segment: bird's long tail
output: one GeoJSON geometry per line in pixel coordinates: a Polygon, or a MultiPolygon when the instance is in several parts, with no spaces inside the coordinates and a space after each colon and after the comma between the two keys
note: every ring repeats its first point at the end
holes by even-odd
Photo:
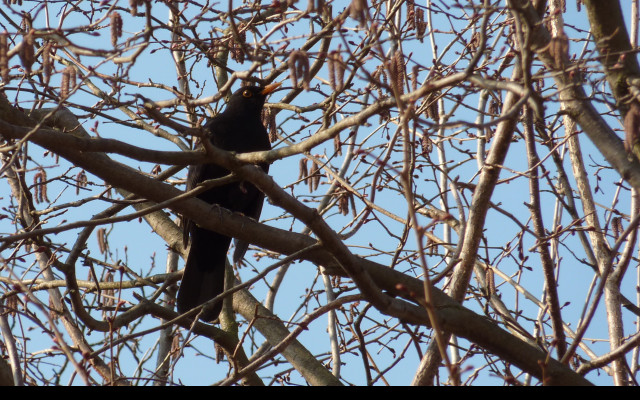
{"type": "MultiPolygon", "coordinates": [[[[199,228],[194,228],[191,233],[191,245],[185,266],[185,270],[177,298],[177,308],[179,312],[183,313],[210,300],[224,291],[225,264],[227,252],[230,245],[231,238],[211,231],[199,228]]],[[[222,308],[222,300],[204,311],[200,316],[201,321],[211,322],[217,318],[222,308]]]]}

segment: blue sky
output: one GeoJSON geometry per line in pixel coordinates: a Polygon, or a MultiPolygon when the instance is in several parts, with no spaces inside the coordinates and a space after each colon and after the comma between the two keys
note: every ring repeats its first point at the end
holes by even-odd
{"type": "MultiPolygon", "coordinates": [[[[109,232],[110,254],[100,255],[95,236],[88,242],[91,255],[110,264],[120,261],[141,275],[163,273],[167,253],[166,245],[144,221],[136,220],[105,227],[109,232]]],[[[490,210],[485,235],[490,240],[485,256],[505,273],[514,275],[527,289],[540,299],[542,275],[531,235],[524,238],[523,247],[529,257],[525,262],[514,256],[500,258],[506,245],[516,248],[518,227],[503,214],[490,210]]],[[[387,321],[388,331],[378,328],[382,337],[379,344],[372,344],[370,351],[381,369],[395,362],[405,348],[404,359],[384,377],[391,383],[397,385],[409,384],[420,360],[398,322],[371,310],[370,317],[387,321]]],[[[303,297],[324,288],[316,266],[305,262],[292,264],[275,302],[276,313],[284,320],[298,321],[306,310],[297,308],[303,297]]],[[[580,253],[573,258],[564,251],[558,274],[563,312],[568,323],[575,328],[592,280],[588,267],[580,264],[580,253]]],[[[388,234],[389,230],[399,237],[404,226],[378,214],[379,221],[374,220],[346,241],[354,253],[387,264],[399,241],[388,234]]],[[[493,201],[516,216],[527,215],[528,188],[526,179],[517,174],[527,170],[523,141],[519,140],[510,150],[501,179],[513,178],[511,183],[497,186],[493,201]]],[[[157,51],[146,51],[128,73],[132,80],[177,86],[175,69],[169,52],[167,31],[157,31],[157,51]]],[[[347,174],[355,188],[366,185],[372,180],[362,164],[383,155],[388,138],[394,134],[395,126],[390,123],[379,130],[376,116],[369,126],[358,127],[356,139],[371,155],[353,160],[347,174]]],[[[213,383],[225,376],[228,366],[225,361],[220,364],[188,348],[175,367],[175,380],[185,384],[213,383]]],[[[139,146],[160,150],[177,150],[176,146],[139,129],[126,128],[97,116],[82,119],[86,129],[95,127],[100,136],[118,139],[139,146]]],[[[474,130],[453,128],[447,132],[457,138],[447,143],[446,159],[452,163],[451,173],[463,182],[476,183],[477,164],[473,159],[463,159],[461,149],[475,151],[476,141],[468,136],[474,130]]],[[[312,193],[298,181],[299,156],[275,162],[269,171],[279,185],[290,188],[310,206],[314,206],[328,188],[327,179],[323,178],[319,189],[312,193]]],[[[455,34],[472,35],[463,29],[469,21],[452,2],[432,2],[455,17],[434,19],[440,52],[455,34]]],[[[422,167],[415,181],[419,192],[438,206],[437,174],[428,164],[437,158],[434,151],[429,158],[417,158],[422,167]]],[[[593,168],[592,184],[600,183],[602,189],[596,199],[603,205],[601,218],[609,217],[606,209],[616,195],[618,177],[609,170],[593,168]]],[[[298,339],[313,352],[327,359],[328,340],[325,317],[313,323],[298,339]]],[[[276,117],[281,135],[299,132],[294,138],[298,142],[317,129],[294,112],[283,109],[276,117]]],[[[192,93],[198,97],[211,96],[217,92],[215,78],[205,61],[193,62],[193,74],[199,82],[190,82],[192,93]]],[[[422,66],[420,80],[425,79],[433,62],[430,42],[402,41],[404,53],[412,55],[409,64],[422,66]]],[[[113,92],[125,103],[140,93],[155,101],[169,100],[174,96],[166,90],[127,86],[113,92]]],[[[272,226],[299,231],[304,227],[268,202],[263,210],[263,220],[272,226]]],[[[51,219],[50,226],[89,217],[107,206],[104,202],[94,201],[51,219]]],[[[343,355],[343,375],[348,383],[363,384],[364,378],[360,357],[351,350],[343,355]]],[[[377,195],[376,204],[406,219],[406,205],[400,191],[387,190],[377,195]]],[[[605,317],[601,306],[588,333],[589,346],[605,353],[608,343],[596,344],[607,336],[605,317]]],[[[280,37],[294,38],[287,49],[294,49],[309,36],[309,22],[301,21],[285,32],[281,30],[272,36],[274,49],[280,37]]],[[[586,23],[585,10],[578,14],[572,2],[565,17],[569,37],[580,36],[586,23]]],[[[53,182],[48,186],[52,206],[77,198],[64,182],[53,182]]],[[[240,277],[247,279],[274,262],[265,256],[256,262],[249,252],[247,259],[250,265],[240,270],[240,277]]],[[[75,34],[75,44],[111,48],[109,36],[75,34]]],[[[469,109],[477,106],[477,95],[465,97],[466,107],[459,107],[453,120],[473,121],[477,115],[469,109]]],[[[83,61],[105,75],[119,73],[114,65],[99,58],[83,57],[83,61]]],[[[348,231],[351,215],[343,216],[333,210],[325,216],[334,229],[348,231]]],[[[120,367],[124,374],[134,375],[140,363],[124,351],[120,355],[120,367]]],[[[586,164],[604,164],[599,153],[587,140],[582,140],[586,164]]],[[[291,103],[302,107],[323,100],[321,93],[303,93],[291,103]]],[[[125,34],[141,30],[142,19],[123,14],[125,34]]],[[[270,273],[264,281],[251,288],[251,294],[262,300],[275,273],[270,273]]],[[[505,304],[514,304],[517,292],[508,285],[497,281],[505,304]]],[[[554,197],[547,193],[543,198],[545,220],[550,223],[555,208],[554,197]]],[[[69,100],[93,107],[98,101],[93,95],[79,92],[69,100]]],[[[463,380],[486,361],[472,358],[463,363],[463,380]]],[[[60,245],[70,246],[79,231],[73,230],[52,237],[60,245]]],[[[212,342],[197,337],[193,343],[194,348],[208,355],[213,354],[212,342]]],[[[311,83],[325,92],[329,92],[327,71],[323,69],[311,83]]],[[[277,102],[292,87],[285,72],[277,79],[284,82],[283,90],[272,95],[269,102],[277,102]]],[[[483,370],[476,384],[501,385],[502,380],[483,370]]],[[[536,315],[537,307],[520,297],[518,304],[528,319],[536,315]]],[[[53,344],[34,334],[34,340],[28,344],[29,350],[50,348],[53,344]]],[[[582,251],[574,235],[566,234],[561,242],[570,251],[582,251]]],[[[154,166],[113,155],[116,159],[148,173],[154,166]]],[[[333,154],[333,142],[312,150],[325,161],[333,154]]],[[[631,276],[624,282],[623,293],[633,300],[636,282],[631,276]]],[[[139,345],[143,353],[153,348],[157,334],[143,338],[139,345]]],[[[607,384],[611,380],[599,371],[586,376],[595,383],[607,384]]],[[[23,107],[28,107],[31,94],[10,92],[10,99],[19,98],[23,107]]],[[[81,190],[84,196],[102,191],[101,180],[89,179],[97,185],[81,190]]],[[[57,3],[50,3],[49,26],[57,26],[57,3]]],[[[628,214],[629,193],[622,191],[618,208],[628,214]]],[[[338,120],[358,111],[360,106],[350,105],[336,115],[338,120]]],[[[46,9],[38,9],[34,25],[46,26],[46,9]]],[[[65,28],[88,23],[85,19],[78,17],[65,20],[65,28]]],[[[0,221],[0,233],[13,232],[15,228],[5,219],[0,221]]],[[[154,17],[166,19],[167,11],[154,2],[154,17]]],[[[337,171],[343,163],[343,156],[329,159],[329,166],[337,171]]],[[[146,318],[136,330],[157,326],[158,320],[146,318]]],[[[482,314],[482,305],[473,298],[464,304],[482,314]]],[[[446,64],[459,56],[453,47],[441,61],[446,64]]],[[[287,59],[281,56],[260,72],[266,73],[287,59]]],[[[572,43],[570,53],[581,54],[583,43],[572,43]]],[[[89,271],[80,265],[77,278],[87,279],[89,271]]],[[[5,206],[10,195],[3,184],[0,191],[5,206]]],[[[249,64],[229,63],[233,70],[244,70],[249,64]]],[[[309,306],[324,304],[327,299],[321,294],[309,306]]],[[[304,384],[304,380],[295,372],[290,376],[293,382],[304,384]]],[[[551,97],[547,105],[549,115],[557,106],[551,97]]],[[[334,14],[349,2],[334,2],[334,14]]],[[[103,333],[91,333],[90,340],[103,340],[103,333]]],[[[62,161],[51,172],[64,170],[69,166],[62,161]]],[[[94,81],[106,91],[110,90],[109,82],[94,81]]],[[[221,100],[206,111],[219,110],[224,106],[221,100]]],[[[127,116],[115,110],[109,115],[126,120],[127,116]]],[[[25,1],[22,9],[29,9],[40,3],[25,1]]],[[[304,114],[307,119],[320,118],[321,112],[304,114]]],[[[102,6],[116,4],[126,8],[128,3],[107,1],[102,6]]],[[[407,240],[407,251],[414,249],[415,238],[407,240]]],[[[498,48],[504,44],[497,42],[492,55],[504,54],[498,48]]],[[[213,8],[226,9],[226,3],[210,3],[213,8]]],[[[536,321],[523,318],[522,324],[529,328],[536,321]]],[[[366,78],[361,74],[353,82],[361,86],[366,78]]],[[[634,329],[634,320],[627,316],[627,329],[634,329]]],[[[61,382],[81,383],[70,375],[61,382]]],[[[269,25],[257,30],[264,35],[273,27],[269,25]]],[[[441,258],[429,257],[430,266],[436,265],[441,258]]],[[[412,264],[400,263],[397,267],[408,271],[412,264]]],[[[465,88],[458,88],[449,94],[465,94],[465,88]]],[[[387,52],[393,43],[390,39],[382,45],[387,52]]],[[[356,201],[356,211],[361,212],[364,203],[356,201]]],[[[54,164],[51,157],[42,159],[43,164],[54,164]]],[[[612,127],[621,128],[615,118],[611,118],[612,127]]],[[[391,168],[387,177],[391,181],[396,178],[391,168]]],[[[60,74],[52,76],[52,86],[59,80],[60,74]]],[[[32,157],[43,153],[29,148],[32,157]]],[[[264,371],[280,370],[283,366],[273,366],[264,371]]],[[[563,226],[572,221],[565,213],[563,226]]],[[[28,182],[37,171],[27,172],[28,182]]],[[[127,300],[136,301],[129,293],[124,293],[127,300]]],[[[432,222],[423,217],[420,223],[426,225],[432,222]]],[[[553,93],[553,86],[548,83],[548,94],[553,93]]],[[[441,235],[443,229],[439,226],[434,233],[441,235]]],[[[186,170],[174,178],[185,178],[186,170]]],[[[354,39],[362,33],[351,31],[354,39]]],[[[345,142],[347,132],[342,132],[341,139],[345,142]]],[[[453,101],[447,100],[446,107],[452,107],[453,101]]],[[[80,170],[72,169],[69,175],[74,175],[80,170]]],[[[214,27],[216,15],[211,12],[214,27]]],[[[571,170],[567,160],[564,168],[571,170]]]]}

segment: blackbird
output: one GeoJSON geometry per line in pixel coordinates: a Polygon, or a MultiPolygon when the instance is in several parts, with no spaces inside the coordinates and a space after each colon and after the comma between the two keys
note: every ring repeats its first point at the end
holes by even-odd
{"type": "MultiPolygon", "coordinates": [[[[231,237],[199,227],[193,221],[186,219],[183,223],[185,244],[190,237],[190,247],[182,280],[177,297],[177,310],[183,313],[208,301],[224,291],[225,265],[227,253],[230,246],[231,237]]],[[[271,149],[268,134],[261,120],[261,112],[267,95],[276,89],[280,84],[276,83],[262,87],[246,86],[233,93],[224,111],[210,120],[205,127],[209,135],[208,140],[216,147],[229,151],[240,153],[267,150],[271,149]]],[[[231,183],[209,189],[197,195],[200,200],[258,219],[263,205],[264,194],[249,182],[236,181],[231,183]]],[[[190,167],[187,180],[187,191],[206,180],[228,176],[230,171],[216,164],[203,164],[190,167]]],[[[200,320],[210,322],[217,318],[222,308],[222,300],[200,313],[200,320]]],[[[248,243],[237,240],[233,257],[234,263],[242,258],[248,247],[248,243]]],[[[268,173],[268,164],[259,164],[264,171],[268,173]]]]}

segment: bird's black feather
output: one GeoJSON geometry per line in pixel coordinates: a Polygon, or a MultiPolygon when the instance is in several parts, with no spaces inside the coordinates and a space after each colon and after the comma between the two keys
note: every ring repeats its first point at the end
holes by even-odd
{"type": "MultiPolygon", "coordinates": [[[[199,227],[192,220],[183,221],[185,239],[189,238],[190,246],[183,277],[177,297],[177,307],[179,312],[183,313],[208,301],[223,292],[224,288],[225,265],[227,252],[230,246],[231,238],[227,236],[199,227]]],[[[215,146],[224,150],[240,153],[267,150],[271,148],[267,132],[261,120],[261,112],[267,95],[277,84],[264,87],[251,86],[242,88],[232,95],[224,111],[213,118],[205,127],[209,135],[208,139],[215,146]]],[[[255,186],[248,182],[237,181],[212,188],[196,196],[201,200],[253,218],[258,219],[261,212],[264,196],[255,186]]],[[[190,167],[187,182],[187,190],[192,189],[205,180],[226,177],[230,172],[224,168],[215,164],[203,164],[190,167]]],[[[221,300],[201,314],[200,319],[209,322],[215,320],[221,311],[221,300]]],[[[234,262],[242,258],[247,247],[246,243],[238,241],[234,255],[234,262]]],[[[268,164],[262,164],[261,168],[268,173],[268,164]]]]}

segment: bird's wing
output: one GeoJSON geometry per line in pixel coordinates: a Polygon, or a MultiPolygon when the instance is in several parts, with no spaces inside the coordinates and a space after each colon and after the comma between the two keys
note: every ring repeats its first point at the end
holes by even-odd
{"type": "MultiPolygon", "coordinates": [[[[197,165],[191,165],[188,170],[186,185],[186,191],[192,190],[194,188],[203,180],[202,176],[205,170],[205,166],[202,164],[197,165]]],[[[183,244],[186,248],[187,244],[188,246],[190,233],[194,226],[193,221],[187,218],[181,217],[181,224],[183,228],[183,244]]],[[[204,131],[210,134],[209,138],[204,138],[201,140],[209,140],[213,135],[213,128],[219,119],[219,113],[218,115],[209,120],[204,126],[204,131]]],[[[200,145],[196,145],[196,149],[200,147],[200,145]]]]}
{"type": "MultiPolygon", "coordinates": [[[[233,262],[236,263],[241,260],[244,256],[248,248],[249,243],[235,238],[234,243],[235,247],[233,255],[233,262]]],[[[250,213],[245,213],[245,215],[250,217],[258,221],[261,213],[262,208],[264,199],[264,195],[261,191],[253,204],[253,208],[250,213]]]]}
{"type": "MultiPolygon", "coordinates": [[[[251,206],[246,209],[244,214],[258,221],[262,210],[265,196],[264,193],[258,190],[255,200],[251,204],[251,206]]],[[[249,243],[245,241],[237,239],[234,239],[234,245],[235,247],[232,260],[234,264],[238,263],[244,256],[248,248],[249,243]]],[[[268,174],[269,165],[261,165],[261,168],[268,174]]]]}
{"type": "MultiPolygon", "coordinates": [[[[189,167],[187,178],[186,187],[186,191],[193,189],[201,179],[201,176],[204,169],[202,165],[193,165],[189,167]]],[[[183,230],[183,245],[186,247],[188,244],[190,231],[193,225],[193,221],[183,216],[181,219],[183,230]]]]}

